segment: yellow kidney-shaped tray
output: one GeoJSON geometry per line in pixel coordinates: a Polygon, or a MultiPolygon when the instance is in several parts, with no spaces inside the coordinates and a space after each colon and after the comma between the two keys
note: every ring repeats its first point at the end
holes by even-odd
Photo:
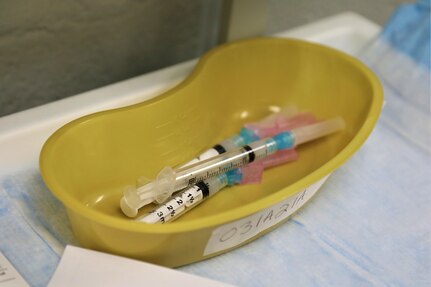
{"type": "Polygon", "coordinates": [[[83,246],[94,249],[139,259],[167,266],[179,266],[222,253],[254,239],[287,220],[287,216],[276,217],[270,209],[283,203],[285,208],[289,199],[334,171],[360,147],[372,130],[379,116],[383,98],[382,89],[375,75],[359,61],[336,50],[319,45],[297,40],[270,38],[260,38],[221,45],[203,56],[192,74],[178,86],[153,99],[132,106],[92,114],[75,120],[56,131],[46,142],[40,155],[40,169],[44,180],[51,191],[66,207],[75,235],[83,246]],[[226,188],[173,223],[155,225],[134,222],[122,215],[119,204],[124,186],[135,184],[136,179],[142,176],[153,178],[164,166],[175,166],[188,160],[220,140],[239,131],[243,123],[256,120],[279,108],[290,105],[312,112],[320,119],[342,116],[347,124],[345,131],[298,147],[300,159],[296,162],[265,171],[262,184],[226,188]],[[260,215],[259,227],[254,221],[260,212],[267,212],[264,225],[260,215]],[[223,243],[235,235],[242,237],[229,245],[223,243]],[[229,227],[222,238],[216,238],[225,226],[229,227]]]}

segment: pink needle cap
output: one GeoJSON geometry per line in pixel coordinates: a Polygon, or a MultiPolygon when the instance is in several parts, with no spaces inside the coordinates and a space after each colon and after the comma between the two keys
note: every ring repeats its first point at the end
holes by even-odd
{"type": "Polygon", "coordinates": [[[273,167],[284,164],[288,162],[294,161],[298,159],[298,153],[293,149],[286,150],[281,150],[272,155],[269,156],[261,160],[251,164],[241,167],[242,179],[240,184],[256,184],[261,182],[262,176],[264,169],[273,167]]]}
{"type": "Polygon", "coordinates": [[[257,135],[261,138],[270,137],[275,135],[281,132],[308,125],[316,122],[316,118],[312,114],[308,113],[300,113],[290,117],[283,116],[285,115],[280,114],[275,117],[271,123],[262,124],[258,123],[253,123],[245,124],[245,128],[253,131],[257,135]]]}

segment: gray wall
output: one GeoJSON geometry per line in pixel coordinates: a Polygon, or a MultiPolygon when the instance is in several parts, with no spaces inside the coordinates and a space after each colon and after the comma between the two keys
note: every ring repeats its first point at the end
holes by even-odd
{"type": "Polygon", "coordinates": [[[0,0],[0,116],[11,113],[109,84],[196,57],[216,44],[220,5],[220,1],[172,0],[168,1],[152,0],[139,1],[127,0],[82,0],[78,1],[32,0],[0,0]]]}
{"type": "MultiPolygon", "coordinates": [[[[12,113],[112,83],[193,58],[197,57],[218,43],[220,22],[223,2],[218,0],[145,0],[141,1],[125,0],[87,0],[65,1],[43,0],[36,1],[26,0],[0,0],[0,116],[12,113]]],[[[268,0],[268,14],[267,33],[272,33],[290,28],[344,11],[355,11],[382,25],[396,6],[403,1],[397,0],[362,1],[320,0],[268,0]]]]}

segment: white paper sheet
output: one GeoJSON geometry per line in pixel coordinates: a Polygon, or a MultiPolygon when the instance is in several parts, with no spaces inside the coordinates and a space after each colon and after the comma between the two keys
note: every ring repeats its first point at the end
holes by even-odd
{"type": "Polygon", "coordinates": [[[60,287],[77,286],[84,287],[89,286],[93,287],[100,286],[106,287],[123,286],[150,286],[154,287],[161,286],[187,286],[226,287],[230,285],[167,268],[139,261],[76,247],[68,245],[66,248],[59,265],[52,278],[48,286],[51,287],[60,287]]]}
{"type": "Polygon", "coordinates": [[[27,287],[29,286],[26,282],[11,264],[4,255],[0,252],[0,287],[27,287]]]}

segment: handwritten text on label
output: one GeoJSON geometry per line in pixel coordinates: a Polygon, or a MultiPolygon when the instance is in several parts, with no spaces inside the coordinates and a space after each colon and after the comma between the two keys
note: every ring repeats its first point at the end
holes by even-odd
{"type": "Polygon", "coordinates": [[[281,202],[269,208],[237,221],[224,225],[213,230],[212,234],[204,251],[204,256],[230,248],[238,245],[253,237],[261,232],[282,221],[298,209],[313,196],[316,192],[326,180],[329,175],[301,191],[281,202]]]}

